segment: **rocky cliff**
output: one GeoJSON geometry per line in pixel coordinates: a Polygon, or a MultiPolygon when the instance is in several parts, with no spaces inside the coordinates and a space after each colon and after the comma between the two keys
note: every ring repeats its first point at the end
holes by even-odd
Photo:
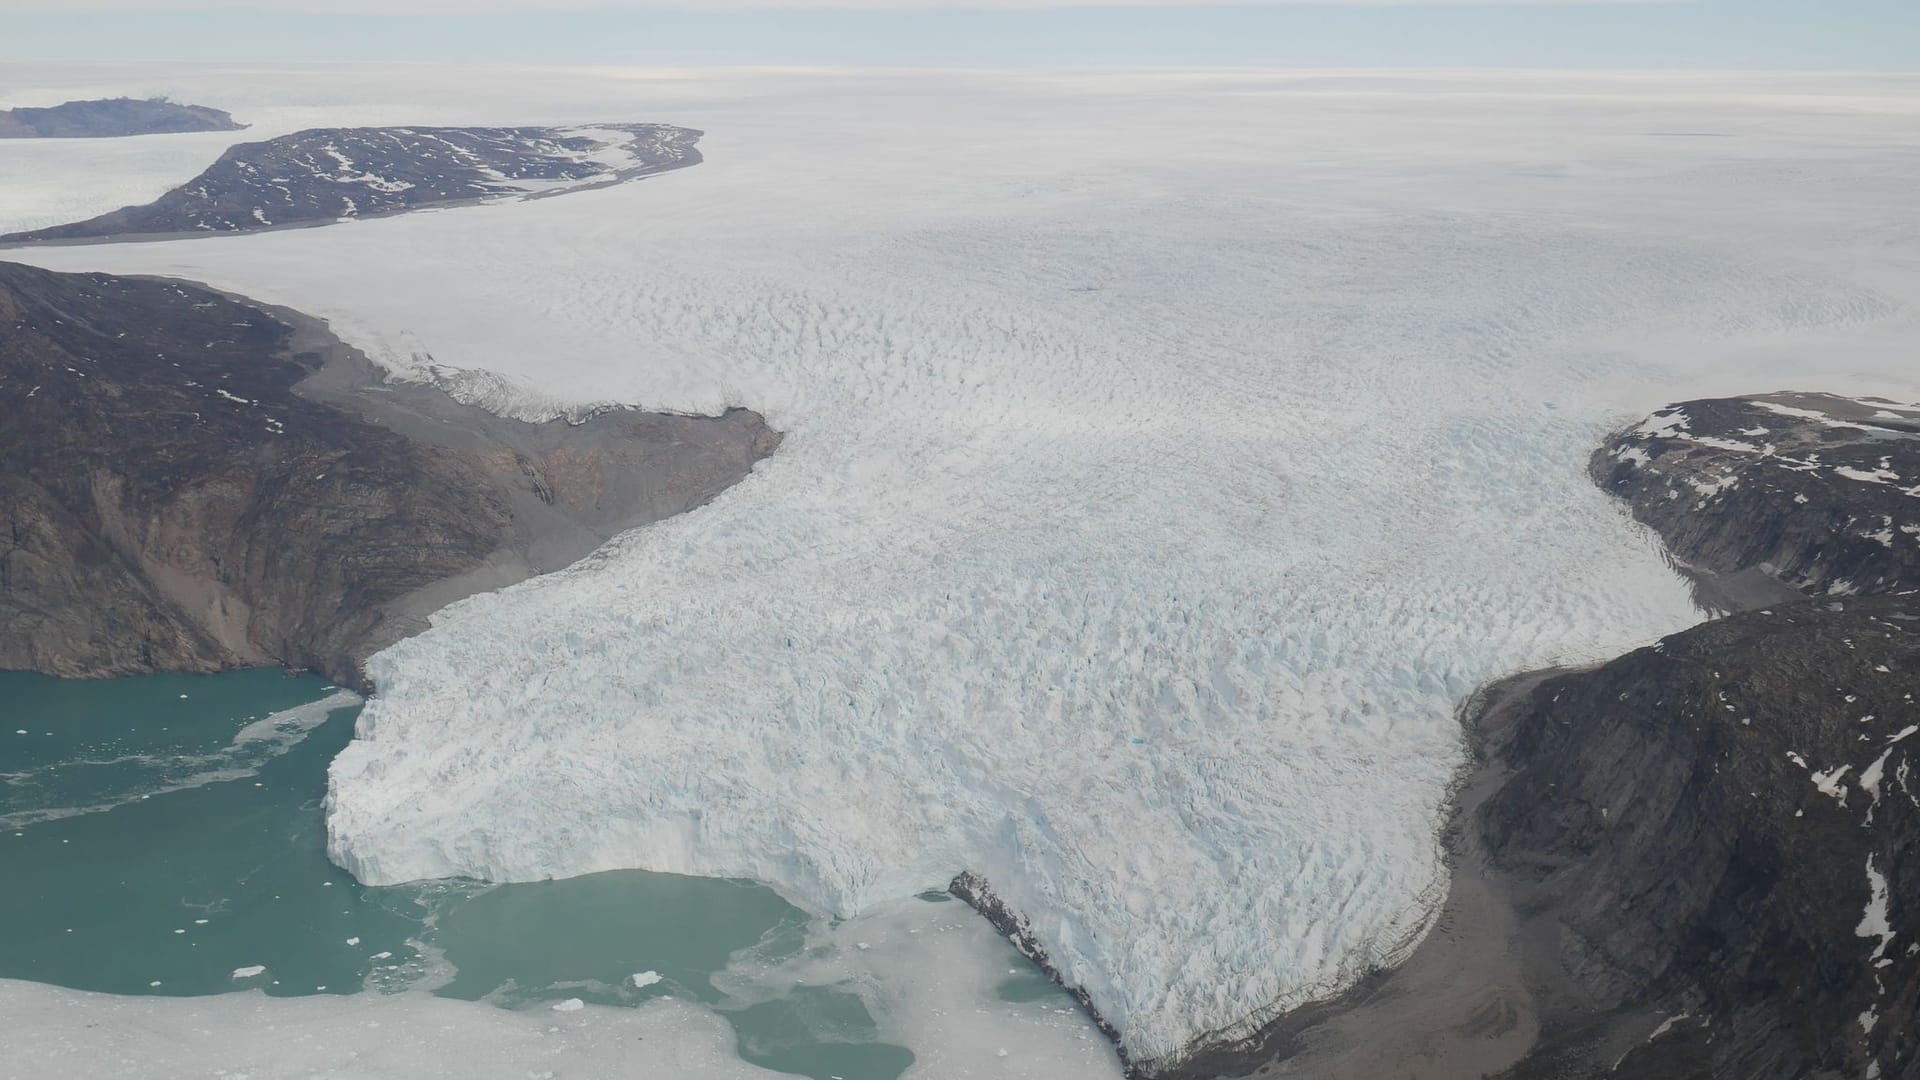
{"type": "Polygon", "coordinates": [[[79,677],[278,663],[315,669],[358,687],[363,656],[425,625],[426,614],[454,599],[566,565],[615,532],[695,507],[745,475],[778,440],[757,415],[740,409],[714,419],[615,410],[581,423],[523,424],[460,405],[432,387],[384,383],[366,361],[310,320],[177,282],[54,273],[0,262],[0,541],[0,667],[79,677]]]}

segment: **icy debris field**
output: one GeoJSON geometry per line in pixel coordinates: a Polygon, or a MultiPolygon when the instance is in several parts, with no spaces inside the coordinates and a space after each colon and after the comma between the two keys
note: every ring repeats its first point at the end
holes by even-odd
{"type": "MultiPolygon", "coordinates": [[[[517,881],[621,867],[759,878],[812,910],[849,915],[975,871],[988,879],[1139,1058],[1168,1058],[1205,1034],[1235,1033],[1405,954],[1445,894],[1434,834],[1461,750],[1454,708],[1481,681],[1522,668],[1606,657],[1696,618],[1658,551],[1583,474],[1606,431],[1680,398],[1791,387],[1913,398],[1920,79],[1306,75],[972,75],[443,72],[392,79],[173,72],[158,82],[262,123],[589,123],[613,116],[703,128],[702,166],[574,196],[244,237],[7,253],[53,268],[178,274],[320,315],[400,376],[442,379],[503,413],[546,418],[606,400],[698,413],[746,404],[788,434],[779,452],[705,509],[618,538],[577,567],[443,610],[431,631],[377,656],[360,739],[335,761],[329,823],[336,858],[372,883],[456,874],[517,881]]],[[[11,193],[6,212],[33,224],[47,208],[11,193]]]]}

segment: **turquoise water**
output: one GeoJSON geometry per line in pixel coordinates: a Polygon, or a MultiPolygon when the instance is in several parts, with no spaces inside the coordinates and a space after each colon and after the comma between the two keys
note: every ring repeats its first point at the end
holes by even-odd
{"type": "MultiPolygon", "coordinates": [[[[565,881],[499,886],[459,881],[366,889],[325,859],[322,808],[327,763],[349,741],[358,705],[318,678],[257,671],[75,682],[0,671],[0,901],[0,976],[124,994],[201,995],[256,988],[278,995],[345,994],[431,987],[434,993],[517,1008],[568,998],[618,1006],[669,993],[713,1005],[735,1026],[742,1058],[766,1067],[827,1080],[894,1080],[914,1059],[908,1048],[883,1042],[861,998],[833,987],[800,987],[770,1001],[732,1002],[709,981],[741,949],[771,963],[802,950],[808,918],[767,888],[750,883],[635,872],[604,873],[565,881]],[[630,977],[648,971],[659,981],[636,987],[630,977]]],[[[1041,993],[1038,974],[1012,979],[1012,994],[1041,993]]]]}

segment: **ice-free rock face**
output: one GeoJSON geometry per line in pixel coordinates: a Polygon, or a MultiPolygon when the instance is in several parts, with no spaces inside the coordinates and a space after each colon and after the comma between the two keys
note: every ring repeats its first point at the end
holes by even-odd
{"type": "Polygon", "coordinates": [[[240,130],[247,125],[236,123],[228,112],[202,106],[175,103],[161,98],[149,99],[119,98],[73,101],[50,107],[21,107],[0,111],[0,138],[43,138],[110,137],[148,134],[240,130]]]}
{"type": "Polygon", "coordinates": [[[1594,1061],[1610,1022],[1654,1013],[1685,1018],[1661,1034],[1675,1043],[1691,1033],[1688,1072],[1622,1068],[1623,1075],[1789,1078],[1809,1076],[1920,1076],[1920,656],[1920,597],[1858,597],[1748,612],[1704,625],[1595,669],[1546,680],[1521,705],[1498,753],[1516,775],[1484,808],[1481,827],[1496,866],[1513,882],[1518,907],[1555,912],[1560,969],[1572,974],[1571,987],[1543,1001],[1543,1040],[1515,1076],[1599,1075],[1618,1054],[1594,1061]]]}
{"type": "Polygon", "coordinates": [[[425,625],[425,615],[446,602],[572,562],[614,531],[694,507],[745,474],[777,441],[756,415],[742,410],[712,420],[615,410],[580,424],[525,424],[492,417],[426,385],[382,385],[363,360],[307,321],[179,283],[56,273],[0,262],[0,562],[0,667],[73,675],[212,669],[279,661],[364,686],[358,664],[367,653],[425,625]]]}
{"type": "Polygon", "coordinates": [[[654,124],[616,124],[575,128],[338,128],[309,130],[228,149],[208,170],[150,204],[121,209],[86,221],[0,237],[4,242],[183,233],[228,233],[383,215],[424,207],[512,196],[549,195],[631,179],[698,163],[697,130],[654,124]]]}

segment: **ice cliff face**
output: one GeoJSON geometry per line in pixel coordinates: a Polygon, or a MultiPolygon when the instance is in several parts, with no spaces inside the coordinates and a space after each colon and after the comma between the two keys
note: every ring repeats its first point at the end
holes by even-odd
{"type": "MultiPolygon", "coordinates": [[[[702,168],[564,199],[112,253],[114,267],[179,268],[333,317],[341,334],[419,378],[438,365],[497,371],[555,406],[612,400],[698,413],[749,403],[787,434],[780,451],[707,507],[617,539],[575,568],[445,609],[432,630],[376,656],[360,739],[335,762],[329,815],[334,856],[369,882],[451,874],[518,880],[623,867],[760,878],[814,909],[847,913],[972,872],[984,877],[1141,1060],[1165,1060],[1393,960],[1419,935],[1445,886],[1433,835],[1460,749],[1454,704],[1481,680],[1515,669],[1608,655],[1693,621],[1684,586],[1582,473],[1586,453],[1625,412],[1641,413],[1748,341],[1870,330],[1896,312],[1870,282],[1764,254],[1748,217],[1726,225],[1727,189],[1777,191],[1763,168],[1711,158],[1727,140],[1639,142],[1644,120],[1613,112],[1594,152],[1654,159],[1632,204],[1600,204],[1578,168],[1548,188],[1530,163],[1566,121],[1487,99],[1353,98],[1366,123],[1329,122],[1324,98],[1120,82],[1087,93],[963,82],[899,96],[822,84],[748,104],[720,99],[669,117],[707,130],[702,168]],[[1456,138],[1498,108],[1524,144],[1456,138]]],[[[1729,119],[1719,104],[1689,115],[1701,131],[1729,119]]],[[[1800,154],[1787,137],[1751,153],[1800,154]]],[[[34,250],[35,261],[104,257],[34,250]]]]}

